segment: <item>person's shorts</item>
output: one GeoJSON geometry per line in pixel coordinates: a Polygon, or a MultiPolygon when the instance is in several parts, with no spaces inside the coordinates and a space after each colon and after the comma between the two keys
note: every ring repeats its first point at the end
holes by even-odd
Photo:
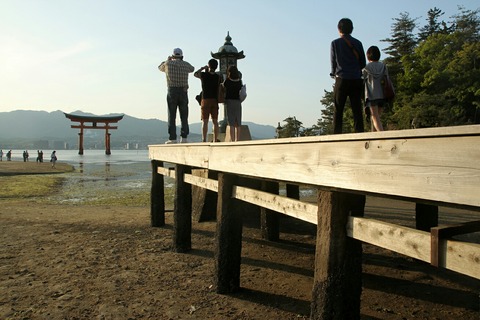
{"type": "Polygon", "coordinates": [[[384,107],[385,101],[384,99],[380,99],[370,100],[367,99],[366,104],[368,107],[373,106],[384,107]]]}
{"type": "Polygon", "coordinates": [[[218,113],[219,109],[217,99],[202,99],[201,104],[201,116],[202,120],[205,119],[209,119],[209,115],[213,119],[218,119],[218,113]]]}

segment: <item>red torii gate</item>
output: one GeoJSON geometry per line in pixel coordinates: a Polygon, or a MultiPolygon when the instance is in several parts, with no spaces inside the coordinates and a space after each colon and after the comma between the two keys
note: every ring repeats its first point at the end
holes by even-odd
{"type": "Polygon", "coordinates": [[[80,129],[79,136],[79,150],[78,154],[83,155],[84,148],[83,147],[83,129],[105,129],[105,152],[108,156],[111,154],[110,147],[110,136],[111,134],[107,131],[110,129],[117,129],[117,126],[109,126],[113,123],[116,123],[122,119],[124,115],[108,116],[93,116],[77,115],[64,113],[67,118],[74,122],[79,122],[79,125],[71,125],[71,128],[75,128],[80,129]],[[91,125],[85,125],[85,123],[91,123],[91,125]],[[99,123],[104,125],[102,126],[98,126],[99,123]]]}

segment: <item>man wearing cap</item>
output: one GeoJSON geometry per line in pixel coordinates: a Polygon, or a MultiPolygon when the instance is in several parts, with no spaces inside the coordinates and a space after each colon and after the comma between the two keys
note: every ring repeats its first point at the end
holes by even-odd
{"type": "Polygon", "coordinates": [[[188,74],[194,71],[194,67],[189,63],[183,60],[183,51],[179,48],[174,48],[172,56],[169,56],[167,60],[161,63],[158,67],[160,71],[165,72],[167,81],[168,91],[167,95],[168,113],[168,126],[169,140],[165,143],[176,143],[177,136],[176,129],[176,118],[177,106],[180,114],[181,124],[181,138],[180,142],[184,143],[187,142],[187,137],[189,133],[188,118],[188,74]]]}

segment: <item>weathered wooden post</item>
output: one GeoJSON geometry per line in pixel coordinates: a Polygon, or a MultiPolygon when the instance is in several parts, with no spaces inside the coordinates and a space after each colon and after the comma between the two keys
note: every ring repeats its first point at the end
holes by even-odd
{"type": "Polygon", "coordinates": [[[191,168],[183,165],[176,165],[175,170],[175,185],[174,208],[174,225],[173,232],[174,242],[174,251],[183,253],[191,249],[192,212],[192,197],[191,186],[189,183],[185,183],[184,178],[184,174],[191,174],[191,168]]]}
{"type": "Polygon", "coordinates": [[[416,203],[416,209],[415,207],[416,215],[416,229],[419,230],[429,232],[431,228],[438,226],[438,206],[419,203],[416,203]]]}
{"type": "MultiPolygon", "coordinates": [[[[192,186],[192,195],[193,199],[192,208],[192,214],[196,222],[213,221],[216,219],[217,197],[217,193],[208,189],[200,187],[192,186]]],[[[198,176],[215,180],[217,180],[218,172],[206,169],[194,169],[191,174],[198,176]]]]}
{"type": "Polygon", "coordinates": [[[361,242],[347,237],[346,230],[348,214],[363,215],[365,197],[361,196],[338,192],[318,191],[318,217],[314,283],[313,288],[311,310],[311,319],[339,319],[360,319],[360,301],[362,286],[361,276],[362,272],[362,247],[361,242]]]}
{"type": "Polygon", "coordinates": [[[286,195],[288,198],[300,200],[300,192],[299,187],[298,185],[290,184],[286,184],[286,195]]]}
{"type": "Polygon", "coordinates": [[[162,174],[158,174],[158,168],[163,166],[163,162],[155,160],[151,160],[152,172],[151,198],[151,227],[160,227],[165,225],[165,210],[164,187],[164,177],[162,174]]]}
{"type": "Polygon", "coordinates": [[[215,283],[217,293],[231,293],[237,291],[240,287],[240,273],[243,223],[241,214],[237,210],[237,200],[232,197],[233,187],[236,183],[238,177],[222,173],[218,173],[218,192],[217,215],[217,224],[215,242],[215,283]]]}
{"type": "MultiPolygon", "coordinates": [[[[279,213],[262,207],[260,211],[261,213],[261,217],[260,221],[262,238],[266,240],[273,241],[279,241],[279,223],[280,215],[279,213]]],[[[277,182],[267,181],[263,180],[261,185],[262,191],[268,192],[272,194],[279,194],[279,183],[277,182]]]]}

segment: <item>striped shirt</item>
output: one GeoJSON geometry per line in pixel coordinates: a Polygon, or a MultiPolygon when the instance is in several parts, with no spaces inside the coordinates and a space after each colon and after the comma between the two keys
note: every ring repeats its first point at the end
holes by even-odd
{"type": "Polygon", "coordinates": [[[159,67],[158,66],[159,70],[166,73],[167,85],[169,87],[179,87],[188,88],[188,74],[194,71],[194,67],[187,62],[180,59],[171,59],[173,60],[168,60],[161,63],[159,67]]]}

